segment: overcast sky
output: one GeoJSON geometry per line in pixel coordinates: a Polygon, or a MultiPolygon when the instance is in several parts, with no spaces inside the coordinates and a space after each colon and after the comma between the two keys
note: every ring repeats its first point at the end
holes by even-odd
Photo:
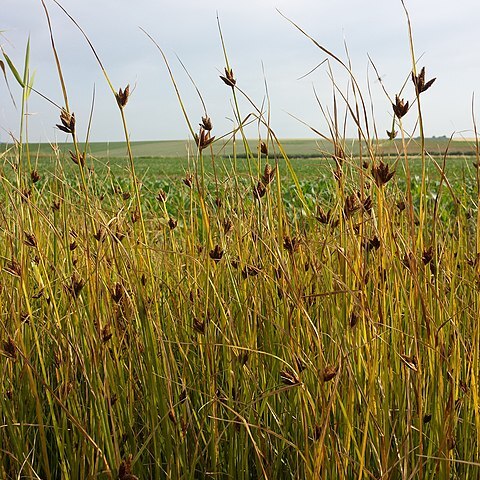
{"type": "MultiPolygon", "coordinates": [[[[188,114],[196,126],[201,119],[203,109],[193,86],[177,59],[181,59],[202,93],[217,136],[227,133],[233,127],[230,89],[218,79],[225,65],[216,20],[218,11],[230,62],[239,86],[260,106],[265,98],[265,82],[270,96],[271,126],[280,138],[302,138],[314,135],[303,122],[328,135],[328,126],[315,97],[314,88],[325,111],[332,112],[332,84],[326,63],[304,78],[300,78],[325,59],[326,55],[282,17],[276,9],[299,25],[322,45],[342,58],[346,58],[344,41],[348,48],[353,70],[367,100],[369,83],[377,129],[381,137],[391,125],[391,106],[368,60],[369,54],[375,64],[388,94],[392,97],[401,89],[411,70],[406,18],[400,0],[212,0],[203,2],[191,0],[166,1],[162,0],[63,0],[63,5],[87,33],[107,69],[115,88],[131,85],[133,92],[126,110],[132,140],[187,139],[189,134],[161,56],[139,27],[149,32],[166,53],[181,91],[188,114]]],[[[480,112],[480,31],[478,27],[480,4],[479,0],[405,0],[411,16],[418,66],[426,66],[427,78],[437,77],[437,81],[422,99],[427,136],[439,136],[461,131],[465,137],[472,137],[472,95],[477,92],[476,113],[480,112]]],[[[114,141],[122,139],[122,128],[115,101],[86,42],[72,23],[51,0],[45,0],[51,15],[54,34],[67,85],[71,110],[75,111],[80,139],[84,139],[94,87],[96,92],[91,141],[114,141]]],[[[35,73],[35,88],[59,104],[63,101],[49,40],[47,24],[40,0],[1,0],[0,41],[4,50],[21,70],[28,35],[31,40],[31,68],[35,73]]],[[[67,136],[55,128],[59,112],[33,93],[29,103],[29,134],[32,141],[65,141],[67,136]]],[[[0,140],[5,141],[10,131],[17,137],[21,114],[13,107],[4,80],[0,77],[0,140]]],[[[337,65],[331,64],[336,81],[342,90],[348,91],[347,77],[337,65]]],[[[19,106],[20,90],[10,74],[9,83],[19,106]]],[[[412,99],[413,87],[409,81],[403,93],[404,99],[412,99]]],[[[252,111],[252,107],[243,101],[240,107],[244,116],[252,111]]],[[[406,120],[407,129],[412,127],[415,113],[413,109],[406,120]]],[[[249,134],[256,136],[258,128],[252,126],[249,134]]]]}

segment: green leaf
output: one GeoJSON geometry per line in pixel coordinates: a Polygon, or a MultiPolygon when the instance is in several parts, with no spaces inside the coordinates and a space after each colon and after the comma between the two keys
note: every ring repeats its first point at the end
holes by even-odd
{"type": "Polygon", "coordinates": [[[15,78],[22,88],[25,86],[23,81],[21,77],[15,67],[13,63],[5,52],[3,52],[3,55],[11,71],[15,78]]]}

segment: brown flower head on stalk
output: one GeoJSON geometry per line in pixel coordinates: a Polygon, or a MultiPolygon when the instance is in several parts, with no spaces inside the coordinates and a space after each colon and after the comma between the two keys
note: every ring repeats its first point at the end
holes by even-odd
{"type": "Polygon", "coordinates": [[[324,382],[327,382],[331,380],[337,375],[338,371],[338,367],[330,365],[324,369],[324,370],[322,374],[322,378],[324,382]]]}
{"type": "Polygon", "coordinates": [[[33,169],[30,175],[32,183],[36,183],[40,180],[40,176],[37,170],[35,169],[33,169]]]}
{"type": "Polygon", "coordinates": [[[386,132],[389,139],[392,140],[396,138],[398,132],[395,130],[393,129],[390,131],[387,130],[386,132]]]}
{"type": "Polygon", "coordinates": [[[25,245],[35,248],[37,245],[37,241],[35,235],[27,232],[24,232],[25,237],[24,242],[25,245]]]}
{"type": "Polygon", "coordinates": [[[85,154],[83,153],[78,156],[73,152],[70,149],[69,151],[70,157],[71,159],[74,163],[83,167],[85,164],[85,154]]]}
{"type": "Polygon", "coordinates": [[[280,378],[282,382],[283,383],[288,386],[296,386],[300,384],[301,382],[297,376],[292,370],[288,369],[289,370],[282,370],[280,373],[280,378]]]}
{"type": "Polygon", "coordinates": [[[260,150],[261,154],[262,154],[266,156],[268,155],[268,149],[267,144],[263,141],[261,141],[260,144],[260,150]]]}
{"type": "Polygon", "coordinates": [[[201,128],[202,128],[207,131],[211,131],[213,128],[212,122],[209,116],[205,115],[207,116],[202,117],[202,123],[199,124],[201,128]]]}
{"type": "Polygon", "coordinates": [[[121,462],[118,473],[118,480],[139,480],[137,476],[133,475],[131,472],[131,467],[132,457],[130,454],[128,457],[121,462]]]}
{"type": "Polygon", "coordinates": [[[75,128],[75,118],[74,113],[69,113],[66,109],[62,109],[61,112],[60,116],[61,124],[56,124],[57,128],[58,128],[62,131],[69,134],[74,134],[75,128]]]}
{"type": "Polygon", "coordinates": [[[222,248],[217,244],[218,245],[215,245],[214,249],[209,252],[209,254],[210,258],[216,262],[219,262],[223,256],[224,252],[222,248]]]}
{"type": "Polygon", "coordinates": [[[177,227],[178,221],[170,217],[168,223],[168,227],[169,225],[170,230],[174,230],[177,227]]]}
{"type": "Polygon", "coordinates": [[[225,76],[220,75],[220,77],[225,84],[233,88],[236,84],[236,81],[233,74],[233,70],[230,68],[226,68],[226,66],[224,70],[225,72],[225,76]]]}
{"type": "Polygon", "coordinates": [[[357,210],[359,210],[361,206],[358,197],[355,193],[352,193],[352,194],[346,197],[345,200],[343,211],[344,214],[347,219],[351,217],[357,210]]]}
{"type": "Polygon", "coordinates": [[[263,183],[259,181],[256,186],[253,187],[253,195],[255,199],[260,200],[266,193],[266,189],[263,183]]]}
{"type": "Polygon", "coordinates": [[[426,91],[435,82],[436,78],[431,79],[427,82],[425,82],[425,67],[422,67],[420,74],[416,76],[412,70],[412,80],[415,86],[416,91],[417,95],[426,91]]]}
{"type": "Polygon", "coordinates": [[[392,104],[393,110],[398,119],[400,119],[404,116],[405,116],[408,111],[409,107],[409,103],[407,100],[406,104],[403,99],[401,99],[397,94],[395,97],[395,102],[396,103],[392,104]]]}
{"type": "Polygon", "coordinates": [[[293,237],[285,236],[283,245],[286,250],[291,254],[292,254],[298,251],[300,247],[301,241],[298,237],[293,237]]]}
{"type": "Polygon", "coordinates": [[[16,359],[17,355],[17,349],[15,344],[12,338],[10,337],[9,336],[8,340],[3,342],[2,349],[5,355],[10,358],[14,360],[16,359]]]}
{"type": "Polygon", "coordinates": [[[268,186],[273,180],[275,176],[276,172],[276,168],[277,167],[273,168],[267,163],[265,166],[263,175],[262,175],[261,179],[264,186],[268,186]]]}
{"type": "Polygon", "coordinates": [[[183,178],[183,182],[188,188],[192,188],[193,182],[193,176],[191,173],[187,172],[186,173],[184,180],[183,178]]]}
{"type": "Polygon", "coordinates": [[[214,141],[215,137],[211,137],[210,134],[210,130],[206,130],[201,124],[200,129],[200,131],[198,135],[196,133],[195,137],[195,141],[200,151],[201,151],[207,147],[214,141]]]}
{"type": "Polygon", "coordinates": [[[126,105],[128,101],[130,94],[130,87],[128,84],[123,91],[120,87],[118,93],[115,94],[117,102],[120,108],[124,108],[126,105]]]}
{"type": "Polygon", "coordinates": [[[381,160],[378,164],[372,166],[372,174],[376,183],[378,187],[381,187],[387,183],[394,175],[396,171],[390,171],[388,164],[383,163],[381,160]]]}
{"type": "Polygon", "coordinates": [[[165,191],[161,189],[160,189],[156,197],[157,201],[162,202],[166,202],[167,198],[167,195],[165,191]]]}

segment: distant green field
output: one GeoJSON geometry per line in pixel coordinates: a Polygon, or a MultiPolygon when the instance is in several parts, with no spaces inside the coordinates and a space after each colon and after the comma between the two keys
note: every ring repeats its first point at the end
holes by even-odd
{"type": "MultiPolygon", "coordinates": [[[[158,158],[186,158],[195,152],[195,143],[187,140],[170,140],[168,141],[152,141],[132,142],[132,148],[135,157],[158,158]]],[[[289,157],[318,157],[332,153],[331,143],[325,140],[307,139],[287,139],[279,141],[289,157]]],[[[426,150],[433,155],[472,155],[475,151],[475,145],[473,141],[463,141],[455,140],[450,142],[447,137],[426,139],[426,150]]],[[[127,156],[125,142],[97,142],[88,144],[88,153],[95,158],[115,158],[127,156]]],[[[215,141],[213,145],[213,150],[216,155],[227,157],[233,155],[234,148],[238,155],[245,155],[245,149],[241,139],[223,138],[215,141]]],[[[391,140],[379,140],[373,148],[381,154],[391,156],[402,150],[402,139],[391,140]]],[[[40,157],[51,156],[53,152],[53,147],[46,143],[38,144],[34,143],[29,145],[32,153],[40,157]]],[[[359,142],[352,139],[346,139],[343,144],[345,151],[357,155],[359,151],[359,142]]],[[[410,154],[420,154],[420,143],[413,139],[406,142],[410,154]]],[[[255,139],[249,139],[249,147],[253,154],[257,152],[259,141],[255,139]]],[[[71,143],[57,144],[60,151],[66,153],[74,147],[71,143]]],[[[270,157],[278,153],[278,148],[269,147],[270,157]]],[[[9,145],[0,144],[0,151],[4,151],[9,145]]]]}

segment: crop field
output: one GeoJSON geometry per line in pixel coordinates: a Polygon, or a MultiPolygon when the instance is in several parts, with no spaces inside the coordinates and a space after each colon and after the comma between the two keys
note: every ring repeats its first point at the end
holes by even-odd
{"type": "MultiPolygon", "coordinates": [[[[87,143],[78,137],[66,92],[57,127],[70,136],[71,144],[46,145],[24,142],[25,125],[15,142],[0,145],[0,478],[11,479],[376,479],[478,479],[480,474],[480,150],[478,140],[424,139],[421,109],[410,108],[397,96],[391,108],[395,129],[390,140],[369,137],[360,119],[350,114],[361,141],[342,138],[335,127],[345,119],[330,118],[332,137],[313,140],[278,140],[259,108],[255,110],[262,138],[245,138],[241,123],[227,136],[213,140],[210,117],[186,120],[193,135],[190,141],[130,142],[127,131],[129,87],[111,91],[126,133],[124,143],[87,143]],[[415,136],[404,131],[402,117],[417,116],[415,136]]],[[[3,51],[8,78],[22,87],[21,112],[25,111],[31,91],[29,64],[15,67],[3,51]]],[[[231,93],[235,119],[244,118],[236,99],[243,95],[226,60],[225,76],[218,82],[231,93]]],[[[431,92],[423,74],[412,56],[411,86],[416,103],[431,92]]],[[[347,111],[360,111],[363,105],[352,103],[347,111]]]]}

